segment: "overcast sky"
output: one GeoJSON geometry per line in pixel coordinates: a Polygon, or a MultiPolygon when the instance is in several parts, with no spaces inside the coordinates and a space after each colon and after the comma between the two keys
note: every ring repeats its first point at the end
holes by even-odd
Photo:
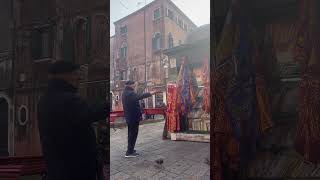
{"type": "MultiPolygon", "coordinates": [[[[211,23],[210,22],[210,0],[170,0],[179,8],[198,26],[211,23]]],[[[110,0],[110,20],[111,18],[110,27],[110,36],[114,35],[114,22],[122,18],[143,7],[145,2],[145,0],[110,0]],[[138,3],[141,2],[140,4],[138,3]]],[[[147,4],[148,4],[154,0],[146,0],[147,4]]]]}

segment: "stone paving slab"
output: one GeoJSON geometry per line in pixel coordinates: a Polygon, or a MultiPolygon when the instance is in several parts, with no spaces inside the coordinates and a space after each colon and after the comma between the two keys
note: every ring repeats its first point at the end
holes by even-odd
{"type": "Polygon", "coordinates": [[[124,158],[127,145],[127,128],[118,129],[109,131],[111,135],[110,142],[111,147],[110,152],[111,167],[110,170],[112,180],[122,180],[130,179],[134,180],[149,179],[155,180],[159,179],[163,180],[178,179],[199,179],[210,180],[210,168],[208,162],[210,151],[210,143],[205,143],[181,141],[162,140],[162,134],[164,122],[156,122],[156,123],[140,125],[138,139],[136,145],[136,150],[140,153],[140,157],[134,158],[124,158]],[[159,159],[163,159],[163,164],[159,166],[155,161],[159,159]]]}

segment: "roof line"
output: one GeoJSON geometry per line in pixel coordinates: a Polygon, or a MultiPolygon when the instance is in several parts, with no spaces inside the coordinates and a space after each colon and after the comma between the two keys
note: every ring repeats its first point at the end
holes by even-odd
{"type": "MultiPolygon", "coordinates": [[[[139,9],[124,17],[114,22],[113,24],[115,24],[133,15],[134,15],[143,10],[154,4],[156,2],[160,0],[155,0],[151,2],[140,9],[139,9]]],[[[165,0],[168,2],[172,5],[184,16],[196,27],[198,27],[185,13],[170,0],[165,0]]]]}
{"type": "Polygon", "coordinates": [[[174,6],[174,8],[175,8],[184,16],[196,27],[198,27],[184,12],[178,7],[170,0],[167,0],[170,4],[174,6]]]}
{"type": "Polygon", "coordinates": [[[155,0],[151,2],[143,7],[139,9],[124,17],[114,22],[114,24],[118,23],[119,21],[123,21],[122,20],[127,18],[135,14],[136,14],[141,11],[145,9],[153,4],[157,1],[159,0],[155,0]]]}

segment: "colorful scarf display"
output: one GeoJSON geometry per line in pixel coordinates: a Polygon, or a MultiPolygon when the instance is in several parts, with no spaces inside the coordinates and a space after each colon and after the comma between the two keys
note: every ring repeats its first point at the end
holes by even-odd
{"type": "Polygon", "coordinates": [[[176,100],[177,96],[177,88],[175,84],[168,84],[167,87],[167,123],[167,127],[168,131],[172,133],[173,132],[180,131],[180,125],[179,116],[178,116],[176,100]]]}
{"type": "Polygon", "coordinates": [[[305,160],[316,163],[320,163],[320,157],[319,153],[320,149],[320,88],[320,64],[319,60],[320,56],[319,47],[320,40],[318,31],[318,27],[315,26],[316,17],[315,12],[316,7],[315,0],[301,0],[303,9],[301,10],[300,29],[295,46],[295,60],[300,63],[303,69],[303,77],[300,86],[300,98],[299,117],[299,121],[296,140],[295,141],[295,150],[302,155],[305,160]]]}
{"type": "Polygon", "coordinates": [[[177,80],[177,104],[178,110],[181,115],[187,115],[190,110],[191,110],[192,106],[191,96],[190,89],[190,75],[191,77],[190,71],[186,64],[186,58],[183,58],[179,73],[177,80]]]}
{"type": "Polygon", "coordinates": [[[234,72],[232,77],[232,82],[230,85],[226,99],[226,109],[229,116],[235,137],[240,144],[240,167],[244,169],[248,166],[250,161],[254,157],[256,150],[256,145],[259,139],[259,123],[257,117],[257,102],[256,98],[255,75],[252,57],[253,51],[253,44],[252,29],[250,25],[249,15],[246,10],[241,7],[238,21],[236,22],[238,31],[235,37],[237,40],[235,43],[236,47],[233,52],[234,72]]]}
{"type": "MultiPolygon", "coordinates": [[[[239,152],[239,141],[229,141],[233,143],[229,146],[225,146],[229,140],[234,139],[234,133],[231,127],[229,117],[227,113],[226,106],[226,94],[232,81],[232,77],[234,73],[234,65],[232,61],[234,45],[235,41],[236,28],[233,16],[237,15],[236,11],[239,4],[237,0],[233,0],[227,16],[227,17],[220,40],[217,47],[216,56],[216,61],[217,67],[213,70],[211,70],[211,76],[212,80],[210,85],[211,89],[211,105],[212,103],[211,112],[212,128],[211,128],[213,136],[212,142],[213,154],[211,160],[213,163],[213,180],[223,180],[223,159],[226,158],[223,152],[230,152],[231,149],[235,150],[232,157],[229,153],[226,153],[229,160],[229,162],[233,162],[234,164],[238,164],[239,152]]],[[[238,169],[236,165],[235,166],[227,165],[230,170],[232,166],[236,170],[238,169]]]]}
{"type": "Polygon", "coordinates": [[[203,100],[203,104],[202,108],[206,113],[210,113],[210,98],[206,98],[209,97],[210,97],[210,84],[209,71],[210,73],[209,66],[209,62],[207,58],[204,60],[203,67],[202,79],[204,87],[203,100]]]}
{"type": "Polygon", "coordinates": [[[187,126],[186,118],[188,114],[192,109],[197,100],[197,95],[198,89],[197,82],[193,73],[189,68],[187,64],[187,59],[183,58],[176,84],[168,84],[168,107],[167,111],[168,119],[168,124],[167,124],[169,132],[177,132],[185,130],[187,126]]]}

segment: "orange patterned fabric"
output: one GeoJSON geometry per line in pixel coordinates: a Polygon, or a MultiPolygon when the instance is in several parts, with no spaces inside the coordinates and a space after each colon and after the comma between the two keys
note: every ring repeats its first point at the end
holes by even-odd
{"type": "Polygon", "coordinates": [[[168,103],[167,110],[167,127],[169,132],[175,132],[180,130],[180,125],[179,118],[177,110],[176,97],[177,99],[177,88],[175,84],[168,84],[167,89],[167,105],[168,103]]]}
{"type": "Polygon", "coordinates": [[[207,113],[211,112],[210,111],[210,98],[206,98],[209,97],[210,97],[210,86],[209,69],[209,62],[207,58],[204,61],[203,67],[202,82],[203,80],[204,90],[203,97],[204,97],[203,101],[203,105],[202,109],[207,113]]]}
{"type": "Polygon", "coordinates": [[[211,96],[212,106],[211,112],[213,127],[213,132],[214,136],[213,141],[213,172],[214,170],[213,179],[216,180],[223,180],[222,173],[222,158],[225,151],[229,159],[228,164],[229,168],[236,171],[238,167],[239,161],[239,143],[235,139],[232,133],[232,129],[225,110],[225,92],[224,88],[226,87],[224,83],[226,79],[222,74],[216,72],[213,73],[212,88],[212,92],[211,96]]]}
{"type": "Polygon", "coordinates": [[[320,94],[320,79],[309,76],[305,76],[301,84],[300,101],[299,120],[297,136],[295,145],[297,152],[304,156],[305,160],[316,163],[320,163],[320,157],[319,153],[320,149],[320,94]]]}
{"type": "Polygon", "coordinates": [[[258,108],[257,107],[259,118],[259,130],[261,134],[264,134],[267,130],[273,126],[272,119],[270,104],[266,86],[266,82],[264,78],[265,70],[263,66],[262,61],[260,54],[260,50],[256,44],[255,64],[256,62],[256,75],[255,79],[256,91],[256,96],[258,108]]]}
{"type": "Polygon", "coordinates": [[[266,130],[267,130],[273,126],[271,118],[271,114],[269,101],[268,96],[266,89],[266,86],[264,78],[260,76],[256,76],[256,92],[258,107],[259,117],[260,123],[260,131],[262,134],[266,132],[266,130]]]}
{"type": "Polygon", "coordinates": [[[301,26],[306,26],[305,31],[301,30],[297,38],[296,46],[294,51],[296,60],[300,62],[302,66],[304,75],[300,85],[300,97],[299,120],[297,135],[295,141],[295,145],[296,151],[302,155],[306,161],[317,163],[320,163],[320,157],[319,153],[320,149],[320,82],[320,64],[319,60],[320,56],[319,47],[320,41],[318,28],[315,23],[316,22],[315,7],[315,0],[300,0],[303,5],[307,4],[302,11],[305,15],[301,14],[303,21],[299,22],[301,26]]]}

